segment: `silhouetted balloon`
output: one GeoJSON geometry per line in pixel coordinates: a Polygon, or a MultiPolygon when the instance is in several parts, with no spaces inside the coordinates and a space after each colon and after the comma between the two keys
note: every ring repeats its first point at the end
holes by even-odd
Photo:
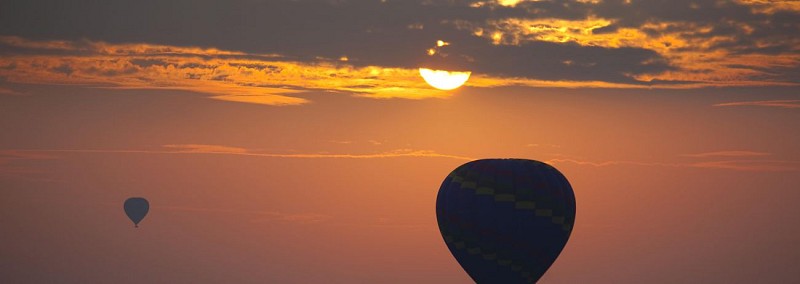
{"type": "Polygon", "coordinates": [[[135,225],[138,229],[138,224],[147,214],[149,210],[149,204],[147,200],[143,198],[138,197],[134,197],[126,200],[124,204],[124,209],[127,215],[135,225]]]}
{"type": "Polygon", "coordinates": [[[534,283],[545,273],[563,249],[570,235],[575,219],[575,199],[571,186],[563,175],[551,166],[537,161],[518,159],[487,159],[469,162],[459,167],[449,174],[440,187],[436,203],[437,219],[441,233],[449,249],[456,259],[473,280],[478,283],[534,283]]]}

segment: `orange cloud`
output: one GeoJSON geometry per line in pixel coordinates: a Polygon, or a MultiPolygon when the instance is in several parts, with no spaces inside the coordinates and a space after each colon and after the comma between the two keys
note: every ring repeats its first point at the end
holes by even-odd
{"type": "Polygon", "coordinates": [[[750,157],[767,156],[771,155],[770,153],[750,151],[717,151],[715,152],[711,152],[692,154],[687,154],[681,155],[688,157],[750,157]]]}
{"type": "MultiPolygon", "coordinates": [[[[673,163],[651,162],[625,161],[605,161],[599,162],[585,161],[573,159],[551,159],[544,162],[554,165],[561,163],[567,163],[585,166],[599,167],[616,166],[644,166],[693,168],[714,169],[759,172],[773,172],[800,171],[800,161],[762,160],[736,160],[714,161],[690,163],[673,163]]],[[[709,155],[706,157],[717,156],[725,156],[717,154],[725,152],[719,152],[715,155],[709,155]]]]}
{"type": "Polygon", "coordinates": [[[772,14],[779,11],[791,11],[800,12],[800,1],[794,0],[737,0],[736,2],[743,4],[748,5],[755,11],[761,13],[772,14]]]}
{"type": "Polygon", "coordinates": [[[736,106],[757,106],[768,107],[791,108],[800,108],[800,100],[769,100],[765,101],[753,101],[733,102],[714,104],[713,106],[717,107],[736,106]]]}
{"type": "Polygon", "coordinates": [[[730,160],[728,161],[716,161],[696,163],[690,164],[689,166],[698,168],[721,169],[744,171],[767,172],[799,171],[800,171],[800,162],[796,161],[764,161],[742,160],[730,160]]]}
{"type": "Polygon", "coordinates": [[[626,161],[605,161],[599,162],[585,161],[573,159],[563,158],[557,158],[544,161],[545,163],[553,165],[561,163],[569,163],[579,165],[591,166],[596,167],[615,166],[622,165],[645,166],[652,166],[675,167],[680,167],[680,164],[675,164],[655,162],[648,162],[626,161]]]}
{"type": "Polygon", "coordinates": [[[472,160],[472,158],[455,155],[440,154],[433,151],[426,150],[398,149],[386,152],[371,154],[336,154],[324,153],[302,154],[283,154],[256,152],[242,148],[214,145],[192,144],[184,144],[182,145],[164,145],[164,147],[176,149],[176,151],[145,151],[149,153],[182,154],[189,154],[193,153],[200,154],[223,154],[238,155],[260,157],[283,158],[335,158],[358,159],[383,158],[418,157],[428,157],[449,158],[465,160],[472,160]]]}
{"type": "Polygon", "coordinates": [[[452,93],[431,89],[418,74],[417,69],[386,68],[375,66],[357,68],[338,60],[321,59],[312,63],[296,62],[274,54],[252,54],[214,49],[143,44],[113,44],[89,41],[76,42],[64,41],[33,41],[11,36],[0,36],[0,44],[21,48],[31,49],[40,53],[5,56],[0,59],[0,76],[13,83],[41,84],[65,84],[127,89],[160,89],[183,90],[211,94],[210,98],[219,100],[270,105],[297,105],[307,103],[306,99],[297,96],[308,91],[334,91],[372,98],[395,98],[418,99],[436,97],[449,97],[452,93]]]}
{"type": "Polygon", "coordinates": [[[400,149],[385,152],[366,154],[357,154],[341,153],[343,154],[321,153],[291,154],[269,153],[234,147],[216,145],[196,144],[171,144],[162,146],[170,150],[107,150],[85,149],[48,149],[26,150],[9,150],[9,152],[18,153],[23,153],[26,155],[40,155],[47,156],[51,153],[92,153],[125,154],[203,154],[234,155],[255,157],[276,158],[290,158],[313,159],[317,158],[328,159],[334,159],[338,158],[347,159],[401,158],[406,157],[439,158],[446,158],[462,160],[473,160],[473,158],[463,156],[438,153],[430,150],[400,149]]]}
{"type": "Polygon", "coordinates": [[[0,164],[1,164],[16,160],[39,160],[56,159],[57,157],[44,152],[21,150],[0,150],[0,164]]]}
{"type": "MultiPolygon", "coordinates": [[[[36,84],[63,84],[105,88],[183,90],[207,94],[215,100],[276,106],[301,105],[310,102],[301,96],[308,91],[325,91],[378,99],[399,98],[409,99],[446,98],[454,93],[430,88],[419,75],[417,69],[389,68],[377,66],[355,67],[345,60],[319,58],[313,62],[301,62],[276,54],[254,54],[208,48],[186,47],[149,44],[113,44],[96,41],[36,41],[13,36],[0,36],[0,44],[29,51],[0,58],[0,76],[13,83],[36,84]]],[[[490,38],[501,35],[499,44],[516,44],[525,40],[538,40],[560,42],[570,41],[589,46],[620,47],[630,46],[654,49],[664,54],[684,69],[656,75],[640,75],[637,80],[689,80],[694,82],[679,84],[660,84],[648,85],[596,81],[550,80],[510,77],[500,77],[474,73],[465,86],[489,88],[507,86],[582,88],[689,88],[715,85],[794,85],[794,83],[753,79],[767,72],[751,68],[734,67],[744,65],[775,67],[790,67],[799,65],[800,56],[736,55],[699,51],[673,52],[678,47],[686,48],[702,42],[689,40],[679,35],[668,35],[653,37],[639,30],[620,30],[610,35],[595,35],[592,30],[612,24],[610,20],[591,18],[583,21],[549,19],[529,20],[509,20],[492,24],[488,27],[463,26],[481,31],[490,38]],[[671,42],[672,48],[664,47],[664,42],[671,42]],[[698,72],[710,67],[713,72],[698,72]]],[[[652,29],[691,30],[700,28],[675,24],[653,25],[652,29]]]]}
{"type": "MultiPolygon", "coordinates": [[[[520,45],[526,42],[542,41],[558,43],[574,43],[583,46],[594,46],[608,48],[640,48],[654,51],[668,60],[669,64],[677,68],[668,71],[652,74],[630,75],[637,80],[652,83],[649,87],[664,88],[693,88],[713,86],[798,86],[798,83],[778,77],[775,70],[800,67],[800,53],[743,53],[730,46],[738,40],[734,36],[713,34],[715,27],[688,22],[648,22],[638,27],[622,27],[597,33],[600,29],[616,26],[616,20],[590,16],[584,19],[570,20],[555,18],[528,19],[524,18],[510,18],[477,23],[465,21],[452,21],[451,24],[462,30],[469,30],[476,36],[482,37],[496,45],[520,45]]],[[[800,38],[780,39],[767,38],[757,39],[753,46],[762,49],[788,44],[796,48],[800,46],[800,38]]],[[[744,23],[730,23],[743,33],[753,32],[753,28],[744,23]]],[[[800,6],[794,3],[770,7],[791,7],[800,6]]],[[[571,61],[564,61],[565,65],[577,64],[571,61]]]]}
{"type": "Polygon", "coordinates": [[[240,154],[246,153],[249,151],[247,149],[243,148],[224,146],[217,145],[195,144],[171,144],[169,145],[163,145],[162,147],[175,149],[177,151],[187,153],[217,153],[240,154]]]}
{"type": "MultiPolygon", "coordinates": [[[[443,158],[469,161],[475,159],[468,157],[456,155],[443,154],[428,150],[400,149],[385,152],[361,154],[339,153],[317,153],[295,154],[267,153],[243,148],[217,145],[197,144],[171,144],[162,146],[168,150],[138,150],[134,149],[126,150],[78,149],[47,149],[25,150],[0,150],[0,175],[9,176],[37,181],[44,181],[51,182],[56,181],[41,175],[46,173],[29,165],[25,166],[19,164],[20,161],[31,160],[46,160],[61,158],[55,154],[64,153],[111,154],[140,154],[163,155],[231,155],[245,157],[268,158],[305,159],[378,159],[401,158],[443,158]]],[[[306,217],[297,217],[301,219],[306,217]]]]}

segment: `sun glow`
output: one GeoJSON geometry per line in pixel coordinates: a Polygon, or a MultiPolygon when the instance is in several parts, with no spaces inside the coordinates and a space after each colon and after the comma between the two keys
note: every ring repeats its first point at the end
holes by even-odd
{"type": "Polygon", "coordinates": [[[437,89],[444,90],[452,90],[457,88],[461,86],[469,79],[471,72],[461,72],[438,70],[434,70],[426,68],[419,68],[419,73],[428,84],[437,89]]]}

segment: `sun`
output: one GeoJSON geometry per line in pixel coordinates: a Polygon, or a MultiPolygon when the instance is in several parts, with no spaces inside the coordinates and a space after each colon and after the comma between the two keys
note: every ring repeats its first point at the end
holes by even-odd
{"type": "Polygon", "coordinates": [[[434,70],[426,68],[419,68],[419,73],[428,84],[437,89],[444,90],[452,90],[457,88],[461,86],[469,79],[471,72],[461,72],[438,70],[434,70]]]}

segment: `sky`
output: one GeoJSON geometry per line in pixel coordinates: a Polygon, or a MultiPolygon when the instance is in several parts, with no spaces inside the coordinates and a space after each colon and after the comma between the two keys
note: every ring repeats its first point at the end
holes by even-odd
{"type": "Polygon", "coordinates": [[[577,204],[576,222],[568,244],[540,283],[786,283],[794,280],[800,267],[800,205],[800,23],[800,0],[685,1],[603,0],[546,1],[398,0],[70,1],[0,0],[0,283],[472,283],[442,241],[435,218],[436,192],[448,173],[467,161],[485,158],[521,158],[543,161],[559,169],[572,184],[577,204]],[[463,87],[447,91],[430,87],[419,74],[419,67],[472,73],[463,87]],[[137,195],[149,199],[151,211],[136,230],[121,209],[124,200],[137,195]]]}

